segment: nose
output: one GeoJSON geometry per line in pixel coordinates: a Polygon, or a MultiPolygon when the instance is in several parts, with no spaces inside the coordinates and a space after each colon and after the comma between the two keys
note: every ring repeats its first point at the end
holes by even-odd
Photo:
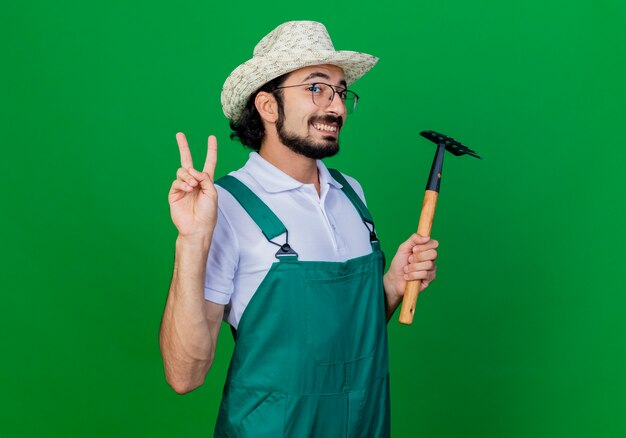
{"type": "Polygon", "coordinates": [[[333,88],[333,93],[331,97],[331,101],[325,111],[336,114],[340,116],[344,115],[346,112],[345,102],[341,99],[337,92],[333,88]]]}

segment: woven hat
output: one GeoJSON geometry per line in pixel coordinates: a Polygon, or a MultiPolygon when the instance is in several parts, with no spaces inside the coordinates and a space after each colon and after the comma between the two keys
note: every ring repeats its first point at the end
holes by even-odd
{"type": "Polygon", "coordinates": [[[273,79],[287,73],[304,67],[325,64],[331,64],[342,68],[348,86],[360,78],[376,64],[378,58],[368,54],[350,51],[336,51],[324,24],[311,21],[290,21],[280,25],[263,38],[256,46],[253,52],[253,58],[238,66],[227,78],[222,89],[221,101],[224,114],[231,120],[238,120],[250,96],[263,85],[273,79]]]}

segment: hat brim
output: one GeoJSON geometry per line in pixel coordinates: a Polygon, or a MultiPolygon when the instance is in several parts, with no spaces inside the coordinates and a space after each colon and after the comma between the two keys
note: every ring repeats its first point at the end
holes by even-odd
{"type": "Polygon", "coordinates": [[[325,64],[335,65],[343,69],[346,81],[349,86],[370,70],[378,61],[377,57],[363,53],[351,51],[283,50],[263,56],[256,56],[237,67],[226,80],[222,89],[221,100],[224,113],[230,120],[238,120],[250,96],[264,84],[284,74],[309,66],[325,64]]]}

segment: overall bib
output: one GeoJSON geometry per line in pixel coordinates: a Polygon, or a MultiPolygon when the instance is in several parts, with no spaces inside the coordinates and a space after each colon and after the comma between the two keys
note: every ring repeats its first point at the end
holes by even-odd
{"type": "MultiPolygon", "coordinates": [[[[382,275],[385,261],[373,230],[371,236],[372,253],[343,262],[299,261],[297,253],[286,244],[281,246],[271,267],[246,308],[235,333],[235,345],[216,425],[214,437],[292,438],[388,437],[390,432],[388,358],[387,336],[382,275]]],[[[234,196],[270,241],[287,231],[281,221],[248,187],[232,176],[225,176],[216,182],[234,196]]],[[[331,175],[343,185],[343,190],[357,210],[365,223],[373,226],[370,212],[339,171],[330,168],[331,175]]]]}

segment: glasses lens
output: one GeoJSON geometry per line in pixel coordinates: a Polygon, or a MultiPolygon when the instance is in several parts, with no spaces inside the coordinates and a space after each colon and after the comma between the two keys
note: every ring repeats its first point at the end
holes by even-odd
{"type": "Polygon", "coordinates": [[[349,90],[345,90],[345,97],[344,101],[347,113],[350,114],[354,112],[356,108],[356,105],[358,100],[358,96],[353,92],[349,90]]]}
{"type": "Polygon", "coordinates": [[[329,106],[333,97],[333,91],[331,87],[325,84],[320,83],[316,83],[310,85],[309,89],[312,93],[313,101],[316,105],[322,108],[325,108],[329,106]]]}
{"type": "Polygon", "coordinates": [[[344,102],[347,113],[351,113],[355,110],[358,97],[354,92],[341,88],[334,89],[329,85],[321,83],[314,83],[309,88],[312,94],[314,104],[322,108],[325,108],[329,106],[334,98],[339,98],[344,102]]]}

